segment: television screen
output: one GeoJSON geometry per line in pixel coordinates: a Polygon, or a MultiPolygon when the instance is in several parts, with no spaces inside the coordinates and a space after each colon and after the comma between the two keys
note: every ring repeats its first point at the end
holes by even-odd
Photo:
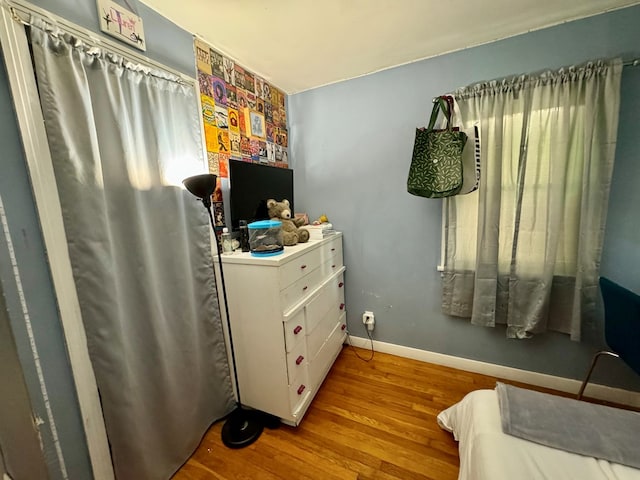
{"type": "Polygon", "coordinates": [[[230,207],[232,230],[238,229],[239,220],[245,220],[249,223],[256,220],[268,219],[266,201],[271,198],[281,201],[286,198],[290,202],[292,214],[295,211],[293,207],[293,170],[230,159],[229,164],[230,207]]]}

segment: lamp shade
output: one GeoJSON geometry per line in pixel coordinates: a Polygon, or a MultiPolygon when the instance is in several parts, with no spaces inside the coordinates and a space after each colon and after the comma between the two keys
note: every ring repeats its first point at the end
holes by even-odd
{"type": "Polygon", "coordinates": [[[182,183],[188,191],[195,196],[201,199],[209,199],[215,190],[216,184],[217,176],[213,174],[202,174],[185,178],[182,183]]]}

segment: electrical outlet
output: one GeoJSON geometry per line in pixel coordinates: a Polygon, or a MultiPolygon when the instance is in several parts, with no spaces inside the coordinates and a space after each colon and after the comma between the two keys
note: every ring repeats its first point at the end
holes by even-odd
{"type": "Polygon", "coordinates": [[[363,322],[366,326],[369,331],[373,331],[374,330],[375,322],[375,318],[373,312],[369,311],[365,311],[363,314],[362,318],[363,322]]]}

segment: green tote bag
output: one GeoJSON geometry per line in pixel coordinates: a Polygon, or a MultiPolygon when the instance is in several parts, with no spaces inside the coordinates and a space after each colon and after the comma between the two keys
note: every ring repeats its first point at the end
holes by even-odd
{"type": "Polygon", "coordinates": [[[462,153],[467,140],[467,134],[451,127],[451,118],[453,107],[453,99],[449,97],[439,97],[433,108],[428,127],[416,129],[413,153],[407,183],[407,189],[410,194],[428,198],[438,198],[456,195],[461,189],[463,181],[462,153]],[[444,113],[446,120],[446,128],[442,130],[433,129],[440,110],[444,113]]]}

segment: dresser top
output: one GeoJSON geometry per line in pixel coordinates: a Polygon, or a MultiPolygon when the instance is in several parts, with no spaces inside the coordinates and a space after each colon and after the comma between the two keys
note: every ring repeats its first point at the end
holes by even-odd
{"type": "MultiPolygon", "coordinates": [[[[276,267],[296,258],[313,249],[323,244],[328,243],[335,239],[342,237],[342,233],[338,232],[321,240],[310,240],[306,243],[302,243],[292,246],[285,246],[282,254],[269,257],[259,257],[253,256],[248,252],[237,251],[232,254],[226,254],[221,256],[223,264],[240,264],[261,265],[272,266],[276,267]]],[[[217,255],[213,258],[217,260],[217,255]]]]}

